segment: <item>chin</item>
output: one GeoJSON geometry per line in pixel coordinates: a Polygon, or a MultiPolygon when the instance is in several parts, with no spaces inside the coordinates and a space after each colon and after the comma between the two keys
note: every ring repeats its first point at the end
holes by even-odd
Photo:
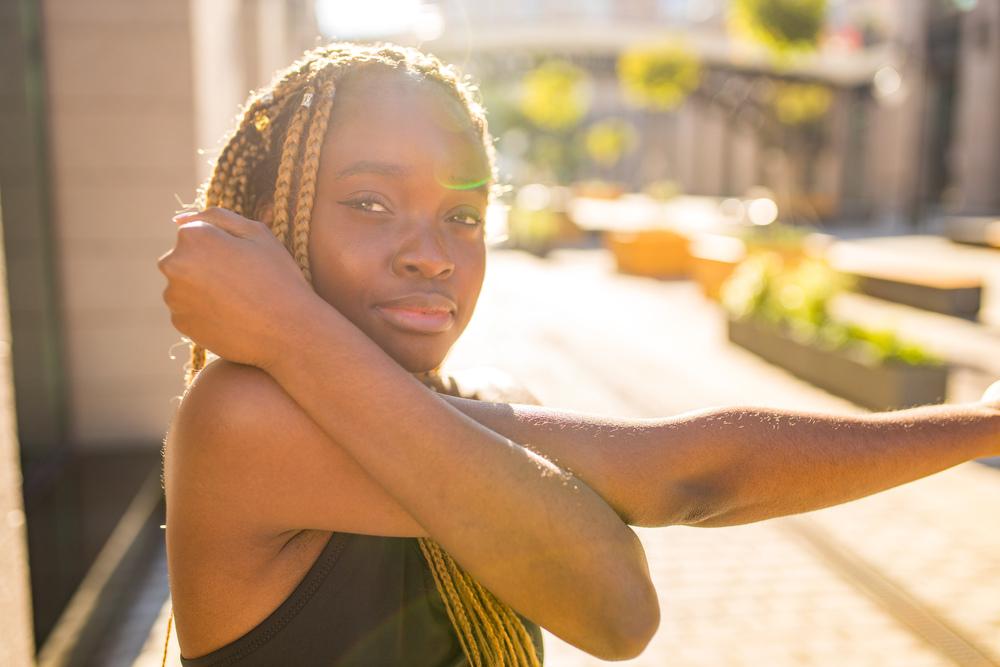
{"type": "Polygon", "coordinates": [[[442,350],[443,344],[437,343],[436,344],[403,346],[397,345],[390,348],[384,348],[389,355],[406,370],[411,373],[422,373],[436,369],[442,364],[451,345],[442,350]]]}

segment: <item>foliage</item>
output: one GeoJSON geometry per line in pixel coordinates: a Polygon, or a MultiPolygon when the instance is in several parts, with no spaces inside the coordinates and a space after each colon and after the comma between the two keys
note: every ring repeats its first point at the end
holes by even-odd
{"type": "Polygon", "coordinates": [[[633,47],[622,53],[618,60],[617,67],[620,84],[627,99],[637,106],[654,110],[670,110],[679,106],[690,93],[698,87],[701,77],[701,67],[698,57],[686,46],[677,41],[658,45],[633,47]]]}
{"type": "Polygon", "coordinates": [[[775,114],[780,122],[787,125],[802,125],[819,120],[828,112],[832,99],[832,94],[829,88],[823,85],[784,82],[779,84],[776,88],[772,102],[775,114]]]}
{"type": "Polygon", "coordinates": [[[731,5],[731,20],[735,28],[778,55],[783,55],[814,50],[817,46],[820,34],[824,25],[827,12],[827,0],[732,0],[731,5]]]}
{"type": "Polygon", "coordinates": [[[637,142],[637,133],[632,124],[622,119],[612,118],[594,123],[587,129],[584,140],[587,153],[594,162],[604,166],[613,166],[626,154],[633,150],[637,142]]]}
{"type": "Polygon", "coordinates": [[[914,365],[936,364],[941,362],[920,346],[901,340],[894,331],[867,328],[862,325],[835,320],[830,313],[830,301],[847,286],[846,279],[819,260],[806,260],[789,270],[777,253],[758,253],[742,263],[723,287],[723,303],[730,316],[736,319],[754,318],[784,329],[798,339],[832,350],[844,350],[878,363],[899,362],[914,365]]]}
{"type": "Polygon", "coordinates": [[[802,250],[809,235],[815,233],[815,227],[777,223],[764,226],[758,225],[748,226],[739,235],[750,252],[757,250],[772,250],[790,252],[802,250]]]}
{"type": "Polygon", "coordinates": [[[643,193],[657,200],[666,201],[678,196],[683,193],[681,186],[676,181],[668,179],[661,179],[648,183],[643,189],[643,193]]]}
{"type": "Polygon", "coordinates": [[[521,82],[520,110],[527,119],[538,128],[554,131],[564,131],[575,127],[586,114],[589,108],[591,92],[589,77],[586,71],[568,62],[560,60],[549,60],[525,74],[521,82]]]}

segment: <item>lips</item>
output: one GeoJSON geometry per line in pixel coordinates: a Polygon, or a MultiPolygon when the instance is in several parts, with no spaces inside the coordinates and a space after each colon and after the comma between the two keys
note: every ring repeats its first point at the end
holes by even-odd
{"type": "Polygon", "coordinates": [[[454,302],[442,295],[431,293],[409,295],[375,305],[375,309],[388,323],[396,328],[412,333],[429,334],[441,333],[451,328],[454,324],[454,318],[457,308],[454,302]]]}

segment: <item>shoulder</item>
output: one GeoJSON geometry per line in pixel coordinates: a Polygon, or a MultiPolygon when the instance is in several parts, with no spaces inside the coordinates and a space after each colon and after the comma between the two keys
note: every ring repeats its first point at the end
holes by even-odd
{"type": "Polygon", "coordinates": [[[235,518],[254,478],[260,477],[262,466],[272,466],[290,447],[290,443],[307,433],[312,421],[267,373],[252,367],[217,358],[201,370],[185,393],[167,435],[164,451],[164,484],[168,502],[178,510],[202,512],[209,508],[221,518],[235,518]]]}
{"type": "Polygon", "coordinates": [[[280,399],[284,391],[267,373],[255,367],[236,363],[220,358],[212,361],[198,373],[182,398],[180,412],[185,412],[193,416],[204,416],[206,412],[211,414],[216,418],[249,418],[258,413],[255,409],[280,399]]]}
{"type": "Polygon", "coordinates": [[[222,452],[216,451],[239,440],[247,444],[246,436],[252,433],[265,438],[270,434],[270,416],[288,419],[291,413],[285,402],[291,400],[270,376],[257,368],[217,358],[200,371],[184,393],[168,434],[168,441],[172,449],[188,463],[208,464],[210,459],[222,452]]]}
{"type": "Polygon", "coordinates": [[[540,405],[540,401],[529,388],[509,373],[500,369],[492,367],[479,367],[448,373],[458,386],[460,396],[488,402],[540,405]]]}

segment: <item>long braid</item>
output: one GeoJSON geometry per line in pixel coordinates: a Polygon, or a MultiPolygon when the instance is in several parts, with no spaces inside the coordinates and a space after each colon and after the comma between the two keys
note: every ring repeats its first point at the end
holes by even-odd
{"type": "MultiPolygon", "coordinates": [[[[312,110],[309,106],[301,103],[295,111],[287,132],[282,150],[274,192],[274,212],[272,226],[272,230],[277,238],[287,246],[292,199],[291,191],[294,184],[296,166],[299,161],[299,149],[307,118],[312,110]]],[[[302,97],[315,95],[314,90],[310,87],[303,92],[302,97]]]]}
{"type": "MultiPolygon", "coordinates": [[[[460,102],[483,145],[491,170],[492,195],[498,192],[494,149],[476,87],[436,58],[412,49],[387,44],[364,46],[348,43],[336,43],[312,50],[277,75],[268,87],[252,95],[215,163],[210,177],[199,193],[199,204],[204,207],[219,206],[245,216],[256,216],[263,201],[272,204],[271,231],[288,249],[311,284],[308,243],[320,156],[331,113],[336,82],[344,72],[365,64],[378,64],[435,81],[460,102]]],[[[535,667],[540,665],[533,643],[520,617],[460,567],[433,539],[420,538],[418,542],[462,649],[472,667],[499,665],[510,667],[535,667]]],[[[184,379],[188,388],[206,363],[208,351],[191,341],[191,356],[184,379]]],[[[432,390],[455,393],[455,387],[446,385],[435,372],[420,377],[432,390]]],[[[168,645],[173,609],[167,627],[168,645]]]]}
{"type": "Polygon", "coordinates": [[[307,281],[311,283],[311,273],[309,265],[308,244],[311,218],[315,196],[315,191],[321,151],[328,124],[335,88],[332,78],[321,86],[318,105],[308,131],[301,164],[301,173],[292,229],[292,253],[307,281]]]}

